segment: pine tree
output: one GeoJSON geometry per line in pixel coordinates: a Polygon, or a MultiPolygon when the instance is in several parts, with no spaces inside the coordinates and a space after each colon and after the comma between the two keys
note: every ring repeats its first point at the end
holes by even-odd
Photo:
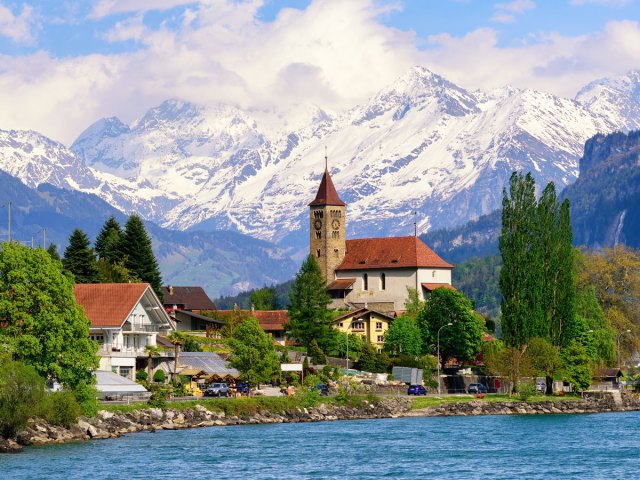
{"type": "Polygon", "coordinates": [[[122,235],[122,230],[120,225],[113,215],[104,224],[95,241],[95,250],[99,258],[105,260],[110,264],[116,264],[122,257],[122,253],[120,250],[120,243],[122,235]]]}
{"type": "Polygon", "coordinates": [[[290,295],[291,304],[289,310],[289,322],[286,326],[288,335],[296,339],[309,349],[311,342],[315,339],[320,347],[325,351],[330,350],[335,340],[336,332],[332,325],[333,315],[327,307],[331,300],[327,292],[327,286],[318,264],[313,256],[309,256],[303,263],[293,282],[290,295]]]}
{"type": "Polygon", "coordinates": [[[162,281],[157,261],[152,249],[152,243],[148,234],[140,217],[136,215],[132,215],[125,224],[125,230],[121,237],[120,248],[122,252],[126,257],[125,267],[143,282],[149,283],[157,295],[162,299],[162,294],[161,289],[162,281]]]}
{"type": "Polygon", "coordinates": [[[96,283],[98,280],[98,273],[94,251],[90,247],[90,241],[86,234],[80,229],[74,229],[69,238],[69,244],[65,250],[62,262],[65,269],[74,275],[76,283],[96,283]]]}
{"type": "Polygon", "coordinates": [[[48,252],[52,259],[59,261],[61,261],[61,258],[57,250],[57,245],[54,243],[50,243],[46,251],[48,252]]]}

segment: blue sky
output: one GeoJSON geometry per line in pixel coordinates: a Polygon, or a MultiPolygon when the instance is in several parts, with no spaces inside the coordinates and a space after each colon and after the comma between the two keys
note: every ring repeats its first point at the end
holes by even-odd
{"type": "Polygon", "coordinates": [[[29,1],[0,0],[0,93],[4,107],[0,113],[0,129],[35,129],[67,144],[92,122],[104,116],[117,116],[128,123],[168,97],[176,97],[204,104],[230,102],[246,108],[282,113],[308,103],[337,111],[361,102],[418,63],[464,87],[488,89],[511,85],[521,88],[536,88],[569,98],[591,80],[640,68],[640,0],[198,0],[139,0],[29,1]]]}

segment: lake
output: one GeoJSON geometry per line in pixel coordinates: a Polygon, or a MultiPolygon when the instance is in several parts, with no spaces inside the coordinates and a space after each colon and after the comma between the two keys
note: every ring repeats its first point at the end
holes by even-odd
{"type": "Polygon", "coordinates": [[[457,479],[482,478],[502,479],[603,478],[637,478],[640,470],[640,412],[585,415],[503,416],[412,418],[312,423],[219,427],[132,434],[118,439],[54,446],[26,448],[23,454],[0,456],[0,479],[71,479],[80,478],[103,479],[237,479],[242,478],[265,479],[414,479],[423,477],[457,479]]]}

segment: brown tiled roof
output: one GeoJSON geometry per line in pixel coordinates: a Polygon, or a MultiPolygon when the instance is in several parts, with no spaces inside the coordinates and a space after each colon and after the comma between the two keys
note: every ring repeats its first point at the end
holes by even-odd
{"type": "Polygon", "coordinates": [[[349,311],[339,316],[334,319],[334,323],[340,320],[351,317],[355,320],[360,318],[370,313],[374,313],[381,316],[388,318],[392,321],[394,317],[378,311],[365,308],[360,308],[358,309],[349,311]]]}
{"type": "MultiPolygon", "coordinates": [[[[260,325],[265,331],[284,330],[284,326],[288,321],[288,310],[272,310],[268,311],[258,310],[238,310],[242,315],[248,317],[253,317],[257,319],[260,325]]],[[[223,317],[233,314],[235,310],[218,310],[217,312],[223,317]]]]}
{"type": "Polygon", "coordinates": [[[457,290],[452,285],[444,283],[422,283],[421,286],[430,291],[432,291],[438,288],[444,288],[452,290],[457,290]]]}
{"type": "Polygon", "coordinates": [[[413,236],[403,237],[371,238],[364,239],[346,240],[346,254],[342,262],[336,270],[347,270],[381,268],[423,267],[446,268],[453,268],[453,266],[442,259],[417,237],[413,236]]]}
{"type": "Polygon", "coordinates": [[[149,286],[145,283],[112,283],[110,284],[77,284],[74,289],[74,294],[77,302],[83,307],[92,327],[121,327],[135,306],[149,286]]]}
{"type": "Polygon", "coordinates": [[[320,206],[324,205],[341,206],[347,205],[340,198],[331,179],[330,175],[327,169],[325,169],[320,185],[315,198],[308,206],[320,206]]]}
{"type": "Polygon", "coordinates": [[[335,280],[328,285],[328,290],[344,290],[349,288],[355,283],[356,279],[354,278],[350,278],[346,279],[339,279],[335,280]]]}
{"type": "Polygon", "coordinates": [[[174,305],[183,305],[184,310],[215,310],[215,305],[202,288],[198,286],[162,286],[162,292],[164,296],[163,303],[166,306],[171,307],[174,305]],[[173,294],[169,294],[172,289],[173,294]]]}

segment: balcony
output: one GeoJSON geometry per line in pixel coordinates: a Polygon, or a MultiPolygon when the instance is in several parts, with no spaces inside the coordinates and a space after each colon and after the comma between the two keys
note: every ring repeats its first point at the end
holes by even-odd
{"type": "Polygon", "coordinates": [[[159,329],[157,325],[139,324],[130,324],[128,322],[124,324],[122,331],[126,333],[158,333],[159,329]]]}

